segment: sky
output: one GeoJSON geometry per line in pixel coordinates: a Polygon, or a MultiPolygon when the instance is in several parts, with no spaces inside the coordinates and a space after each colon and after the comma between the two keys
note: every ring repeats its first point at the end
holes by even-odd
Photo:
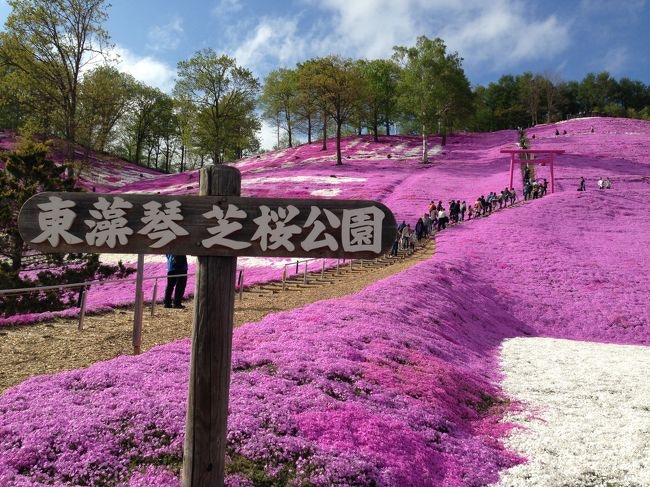
{"type": "MultiPolygon", "coordinates": [[[[616,78],[626,77],[650,83],[650,0],[285,0],[112,0],[106,29],[120,58],[120,68],[144,82],[170,92],[174,84],[177,62],[189,58],[198,50],[208,48],[235,57],[238,64],[247,67],[262,81],[268,72],[279,67],[295,67],[295,63],[313,57],[335,54],[353,58],[389,58],[395,45],[412,46],[419,35],[442,38],[450,50],[460,54],[467,77],[473,85],[497,81],[502,74],[517,74],[527,71],[544,74],[558,80],[580,80],[589,72],[607,71],[616,78]]],[[[0,22],[3,26],[11,10],[6,0],[0,0],[0,22]]]]}

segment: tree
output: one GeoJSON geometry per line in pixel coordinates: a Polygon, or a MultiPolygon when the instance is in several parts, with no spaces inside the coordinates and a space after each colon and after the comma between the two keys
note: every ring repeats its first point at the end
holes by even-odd
{"type": "Polygon", "coordinates": [[[136,83],[133,77],[109,66],[101,66],[84,75],[79,92],[79,116],[77,142],[90,149],[104,151],[111,139],[111,134],[118,121],[126,112],[135,95],[135,87],[136,83]]]}
{"type": "Polygon", "coordinates": [[[215,164],[224,162],[229,139],[234,134],[241,139],[255,138],[255,132],[250,132],[256,124],[247,123],[257,118],[254,112],[255,102],[259,89],[259,83],[248,69],[237,66],[234,59],[224,55],[218,56],[211,48],[197,52],[190,60],[178,62],[178,80],[174,89],[175,97],[185,103],[192,103],[200,114],[198,118],[198,136],[200,145],[209,151],[215,164]]]}
{"type": "Polygon", "coordinates": [[[121,152],[132,162],[141,165],[144,150],[148,141],[154,138],[153,134],[157,122],[157,118],[162,110],[161,105],[165,105],[169,97],[157,88],[150,87],[140,82],[136,82],[131,88],[131,94],[128,108],[121,122],[122,144],[121,152]]]}
{"type": "Polygon", "coordinates": [[[361,94],[361,75],[357,67],[351,59],[344,59],[337,56],[329,56],[310,61],[309,74],[307,81],[308,86],[315,94],[322,111],[324,124],[326,128],[327,118],[331,118],[336,126],[336,145],[337,165],[342,165],[342,160],[340,143],[342,125],[349,119],[358,105],[361,94]]]}
{"type": "Polygon", "coordinates": [[[18,231],[17,225],[18,215],[21,207],[32,195],[46,191],[69,191],[74,189],[74,179],[65,176],[72,172],[65,167],[61,167],[46,158],[47,146],[33,142],[28,139],[22,139],[15,152],[2,153],[2,161],[4,168],[0,173],[0,254],[11,262],[10,270],[17,273],[21,267],[23,254],[28,249],[18,231]]]}
{"type": "Polygon", "coordinates": [[[537,124],[539,119],[538,117],[542,98],[543,86],[542,78],[538,75],[534,75],[528,71],[517,77],[522,104],[527,108],[530,118],[530,122],[533,126],[537,124]]]}
{"type": "Polygon", "coordinates": [[[265,81],[262,94],[260,101],[264,111],[264,118],[278,124],[278,131],[281,127],[286,133],[288,138],[288,147],[293,147],[293,136],[296,119],[296,114],[298,106],[298,80],[296,71],[284,68],[279,68],[269,73],[265,81]]]}
{"type": "MultiPolygon", "coordinates": [[[[0,288],[18,288],[75,283],[104,278],[114,275],[118,277],[126,276],[135,270],[125,268],[119,261],[118,266],[109,266],[100,264],[98,254],[44,254],[40,256],[45,265],[55,266],[56,271],[45,270],[38,273],[36,278],[22,276],[25,253],[29,250],[18,230],[18,215],[22,205],[32,196],[43,191],[75,191],[75,180],[69,176],[72,172],[68,166],[59,166],[47,158],[48,147],[44,144],[34,142],[27,138],[20,139],[15,151],[3,153],[0,161],[5,167],[0,173],[0,257],[0,288]]],[[[58,289],[25,295],[1,297],[0,302],[0,314],[10,315],[20,312],[61,309],[76,304],[76,289],[58,289]]]]}
{"type": "Polygon", "coordinates": [[[396,115],[397,93],[397,89],[400,73],[400,68],[396,63],[390,60],[380,59],[368,61],[361,61],[360,66],[361,75],[365,83],[366,93],[364,99],[366,103],[366,111],[368,118],[369,125],[373,132],[375,141],[378,141],[378,129],[380,124],[384,124],[386,135],[390,135],[390,124],[394,119],[396,115]]]}
{"type": "Polygon", "coordinates": [[[444,42],[438,38],[432,40],[424,36],[419,36],[414,47],[395,46],[393,59],[402,67],[402,75],[400,79],[398,103],[403,114],[421,126],[423,143],[422,162],[427,162],[427,151],[426,136],[437,123],[443,131],[442,145],[446,140],[446,131],[454,122],[462,120],[471,113],[472,95],[469,83],[461,66],[462,60],[457,53],[447,54],[444,42]]]}
{"type": "MultiPolygon", "coordinates": [[[[297,64],[296,74],[298,89],[296,104],[297,124],[303,132],[307,134],[307,143],[312,144],[312,133],[319,130],[319,115],[320,105],[315,88],[314,83],[312,83],[311,77],[316,74],[317,70],[311,61],[297,64]]],[[[326,136],[327,126],[324,129],[324,144],[326,144],[326,136]]]]}
{"type": "MultiPolygon", "coordinates": [[[[107,18],[107,5],[105,0],[7,0],[12,10],[5,24],[6,31],[0,33],[0,60],[14,69],[14,83],[21,84],[32,99],[32,107],[56,108],[58,117],[53,119],[67,141],[76,143],[78,96],[82,70],[99,55],[103,55],[109,37],[101,26],[107,18]]],[[[72,143],[68,148],[72,153],[72,143]]]]}

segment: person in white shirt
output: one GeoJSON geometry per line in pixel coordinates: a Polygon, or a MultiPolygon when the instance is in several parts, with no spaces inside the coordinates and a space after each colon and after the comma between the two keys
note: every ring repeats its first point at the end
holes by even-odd
{"type": "Polygon", "coordinates": [[[597,182],[599,190],[600,189],[604,189],[604,181],[600,176],[597,182]]]}

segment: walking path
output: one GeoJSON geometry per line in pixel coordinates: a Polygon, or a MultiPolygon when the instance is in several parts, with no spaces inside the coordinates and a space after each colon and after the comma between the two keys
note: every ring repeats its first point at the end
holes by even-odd
{"type": "MultiPolygon", "coordinates": [[[[132,353],[132,337],[133,309],[127,308],[108,313],[86,316],[83,331],[77,331],[78,319],[63,319],[32,325],[0,328],[0,354],[3,358],[3,366],[0,370],[0,392],[33,376],[86,367],[93,363],[132,353]]],[[[399,257],[376,261],[355,262],[351,271],[348,265],[341,267],[339,276],[334,269],[326,270],[322,280],[320,272],[309,274],[308,284],[302,284],[302,273],[294,280],[288,280],[287,291],[282,291],[282,283],[268,283],[247,289],[241,301],[236,297],[234,322],[235,326],[258,321],[268,314],[296,308],[316,301],[338,297],[358,292],[377,280],[402,271],[433,255],[435,245],[434,241],[425,240],[425,244],[409,256],[401,252],[399,257]]],[[[193,316],[193,299],[184,304],[188,307],[183,310],[156,307],[155,316],[151,317],[148,304],[145,309],[143,324],[142,352],[152,347],[190,336],[193,316]]]]}

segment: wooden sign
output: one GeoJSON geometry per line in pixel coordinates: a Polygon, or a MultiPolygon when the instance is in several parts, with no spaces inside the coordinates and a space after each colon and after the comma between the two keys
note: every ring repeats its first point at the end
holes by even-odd
{"type": "Polygon", "coordinates": [[[237,256],[265,256],[374,258],[388,251],[394,240],[396,231],[395,218],[387,207],[377,202],[355,200],[248,198],[233,196],[173,196],[138,194],[44,193],[33,196],[24,204],[19,217],[19,231],[28,245],[43,252],[169,254],[237,256]]]}
{"type": "Polygon", "coordinates": [[[141,254],[186,254],[199,256],[196,272],[194,318],[183,464],[183,486],[188,487],[207,487],[222,486],[224,481],[227,424],[231,361],[236,261],[236,256],[269,256],[373,258],[387,251],[394,241],[396,230],[395,218],[387,207],[377,202],[349,200],[240,198],[241,178],[238,170],[228,166],[214,166],[201,169],[200,196],[170,196],[135,194],[43,193],[30,198],[22,208],[19,217],[19,231],[28,245],[44,252],[136,253],[141,254]]]}

